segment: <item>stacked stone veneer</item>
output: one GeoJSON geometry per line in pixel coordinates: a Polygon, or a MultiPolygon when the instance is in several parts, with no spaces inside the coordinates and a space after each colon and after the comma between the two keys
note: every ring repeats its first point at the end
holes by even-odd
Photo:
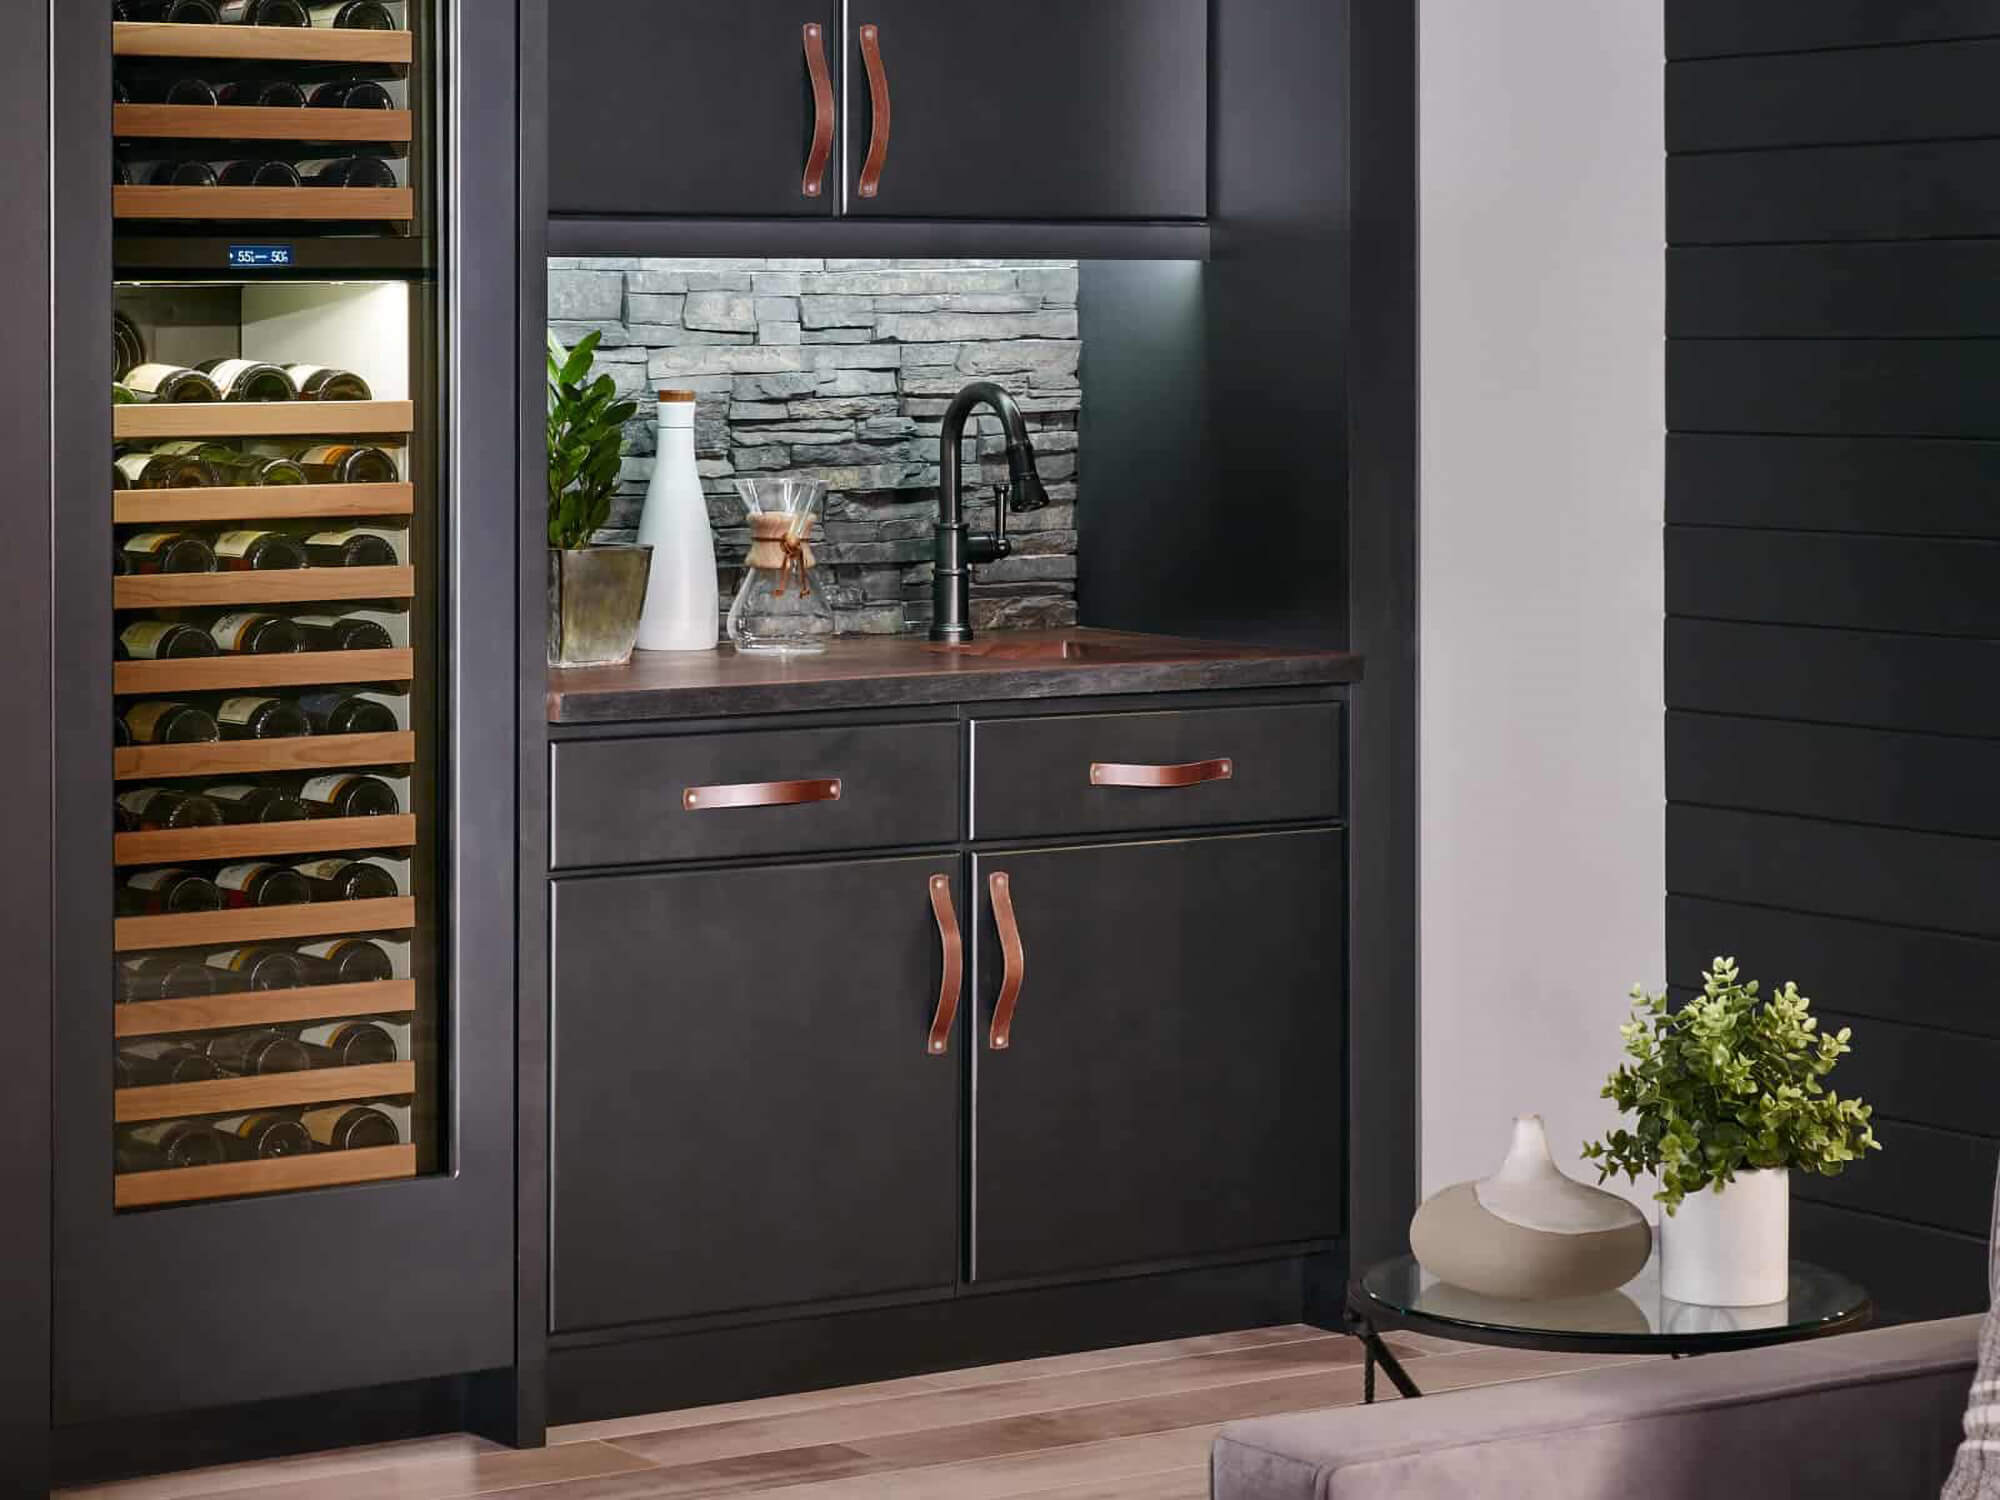
{"type": "MultiPolygon", "coordinates": [[[[1073,261],[948,261],[776,259],[556,259],[550,261],[550,326],[567,344],[600,330],[599,366],[643,406],[630,428],[620,491],[606,540],[631,539],[655,460],[653,389],[678,386],[698,393],[697,452],[716,534],[724,610],[734,596],[749,538],[735,478],[796,472],[825,479],[830,491],[817,556],[843,631],[887,634],[928,627],[941,417],[952,395],[969,380],[990,379],[1012,391],[1028,416],[1051,506],[1008,519],[1017,544],[1012,558],[975,570],[974,623],[986,629],[1074,624],[1080,403],[1077,263],[1073,261]]],[[[983,530],[991,527],[994,488],[1007,478],[998,421],[983,411],[964,450],[969,516],[983,530]]]]}

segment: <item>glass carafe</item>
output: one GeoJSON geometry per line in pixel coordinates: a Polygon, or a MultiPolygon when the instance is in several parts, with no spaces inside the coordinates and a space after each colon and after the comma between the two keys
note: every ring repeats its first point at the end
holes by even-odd
{"type": "Polygon", "coordinates": [[[747,511],[753,539],[743,579],[728,617],[729,634],[738,650],[755,653],[810,654],[824,651],[836,628],[834,615],[816,572],[811,540],[827,493],[824,481],[795,477],[738,478],[737,485],[747,511]]]}

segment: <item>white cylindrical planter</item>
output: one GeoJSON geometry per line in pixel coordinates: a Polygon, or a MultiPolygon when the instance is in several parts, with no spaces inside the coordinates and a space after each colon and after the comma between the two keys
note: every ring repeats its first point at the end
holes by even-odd
{"type": "Polygon", "coordinates": [[[657,457],[638,532],[638,541],[653,548],[652,568],[636,646],[643,651],[708,651],[718,646],[720,627],[719,592],[713,534],[696,462],[694,435],[697,396],[691,391],[659,391],[657,457]]]}
{"type": "Polygon", "coordinates": [[[1688,1195],[1674,1214],[1661,1216],[1661,1291],[1669,1301],[1720,1307],[1760,1306],[1783,1301],[1788,1295],[1789,1247],[1789,1174],[1781,1168],[1738,1172],[1719,1194],[1710,1189],[1688,1195]]]}

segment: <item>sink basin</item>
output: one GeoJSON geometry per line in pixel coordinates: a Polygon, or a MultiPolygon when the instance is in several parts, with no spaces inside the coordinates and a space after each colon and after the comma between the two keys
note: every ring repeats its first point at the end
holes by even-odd
{"type": "Polygon", "coordinates": [[[1198,646],[1186,643],[1078,636],[1042,637],[1027,639],[982,639],[965,646],[931,645],[933,651],[987,661],[1051,662],[1058,661],[1097,662],[1133,662],[1178,660],[1203,654],[1198,646]]]}

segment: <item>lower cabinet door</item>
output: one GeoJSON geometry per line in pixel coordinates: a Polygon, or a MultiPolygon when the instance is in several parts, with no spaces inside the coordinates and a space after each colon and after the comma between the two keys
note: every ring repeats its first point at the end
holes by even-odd
{"type": "Polygon", "coordinates": [[[1305,831],[980,855],[974,860],[976,932],[971,1276],[998,1281],[1178,1259],[1338,1235],[1342,1226],[1344,1075],[1344,839],[1340,833],[1305,831]]]}
{"type": "Polygon", "coordinates": [[[552,1318],[558,1331],[952,1285],[958,1259],[962,1023],[933,1048],[947,954],[939,911],[958,911],[959,859],[951,855],[702,872],[566,879],[555,883],[552,1318]]]}

